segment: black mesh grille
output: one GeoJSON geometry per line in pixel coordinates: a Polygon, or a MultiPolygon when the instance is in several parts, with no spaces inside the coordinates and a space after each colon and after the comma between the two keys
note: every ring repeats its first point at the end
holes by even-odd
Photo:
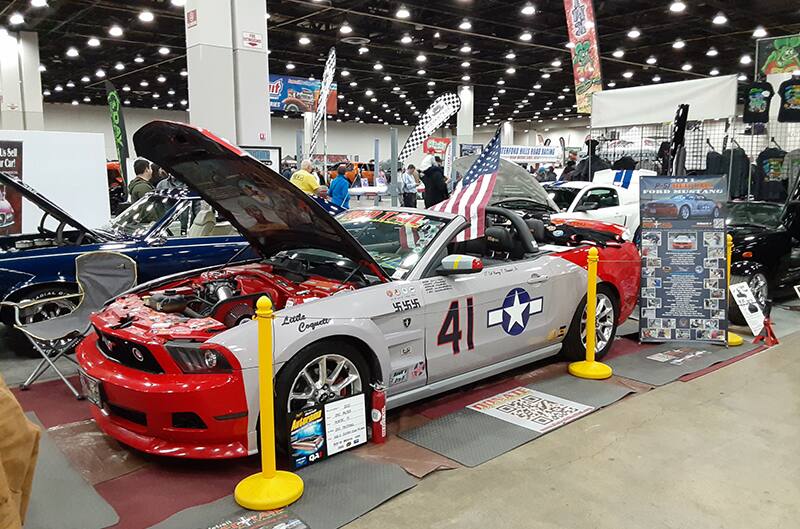
{"type": "Polygon", "coordinates": [[[108,410],[111,414],[126,420],[143,426],[147,426],[147,418],[145,413],[125,408],[109,403],[107,403],[108,410]]]}
{"type": "Polygon", "coordinates": [[[147,348],[139,344],[135,344],[97,331],[98,337],[97,345],[99,349],[106,357],[127,367],[156,374],[165,373],[155,358],[147,348]]]}

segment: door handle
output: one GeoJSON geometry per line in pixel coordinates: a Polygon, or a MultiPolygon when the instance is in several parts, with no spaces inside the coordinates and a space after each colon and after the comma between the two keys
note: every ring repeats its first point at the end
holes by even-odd
{"type": "Polygon", "coordinates": [[[528,284],[537,284],[542,283],[548,280],[549,276],[545,275],[533,274],[527,281],[528,284]]]}

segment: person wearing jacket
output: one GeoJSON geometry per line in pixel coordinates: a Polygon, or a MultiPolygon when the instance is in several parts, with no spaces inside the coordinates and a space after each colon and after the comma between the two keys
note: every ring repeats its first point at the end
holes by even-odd
{"type": "Polygon", "coordinates": [[[442,167],[442,161],[439,156],[435,156],[432,165],[423,171],[421,179],[425,186],[424,197],[425,208],[428,208],[441,202],[449,198],[449,193],[447,188],[447,184],[442,167]]]}
{"type": "Polygon", "coordinates": [[[349,209],[350,196],[349,193],[350,182],[346,175],[346,166],[340,165],[337,170],[337,176],[331,181],[328,192],[331,201],[336,205],[344,208],[349,209]]]}
{"type": "Polygon", "coordinates": [[[136,201],[155,189],[151,181],[153,177],[153,172],[152,167],[149,161],[139,157],[134,163],[135,178],[130,181],[128,185],[128,191],[131,203],[136,201]]]}
{"type": "Polygon", "coordinates": [[[402,198],[402,203],[404,207],[416,207],[417,193],[417,183],[414,176],[415,170],[415,166],[410,164],[400,176],[399,181],[400,187],[400,191],[402,198]]]}

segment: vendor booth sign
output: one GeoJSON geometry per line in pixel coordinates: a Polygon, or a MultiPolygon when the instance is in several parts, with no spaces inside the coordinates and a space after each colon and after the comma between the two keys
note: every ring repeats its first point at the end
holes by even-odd
{"type": "Polygon", "coordinates": [[[557,146],[527,146],[512,145],[501,147],[501,158],[517,163],[536,163],[557,162],[560,158],[557,146]]]}
{"type": "Polygon", "coordinates": [[[577,113],[592,113],[592,94],[602,90],[602,83],[597,34],[592,0],[564,0],[569,40],[571,51],[577,108],[577,113]]]}
{"type": "MultiPolygon", "coordinates": [[[[269,87],[270,101],[270,110],[275,111],[296,112],[300,113],[316,111],[316,106],[321,90],[321,81],[295,77],[276,75],[270,75],[269,87]]],[[[327,102],[327,114],[337,114],[337,83],[332,83],[327,102]]]]}
{"type": "Polygon", "coordinates": [[[725,344],[728,321],[727,314],[727,278],[725,217],[726,191],[725,177],[676,177],[642,176],[640,180],[642,274],[639,306],[641,311],[639,322],[640,338],[641,342],[698,341],[725,344]]]}
{"type": "Polygon", "coordinates": [[[758,71],[766,75],[783,74],[791,74],[800,69],[800,34],[796,35],[788,36],[757,40],[757,63],[758,71]]]}
{"type": "Polygon", "coordinates": [[[476,154],[480,154],[483,149],[483,145],[474,143],[464,143],[459,145],[459,157],[470,156],[476,154]]]}
{"type": "MultiPolygon", "coordinates": [[[[22,207],[22,197],[15,191],[6,189],[1,185],[0,192],[0,233],[4,235],[21,233],[22,207]]],[[[0,141],[0,171],[22,179],[22,141],[0,141]]]]}
{"type": "Polygon", "coordinates": [[[423,148],[423,152],[427,154],[433,154],[443,156],[452,142],[450,138],[436,137],[429,137],[424,141],[423,148]]]}

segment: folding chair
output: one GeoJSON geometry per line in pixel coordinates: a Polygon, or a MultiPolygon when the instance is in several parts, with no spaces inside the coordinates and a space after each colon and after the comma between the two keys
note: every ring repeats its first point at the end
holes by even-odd
{"type": "Polygon", "coordinates": [[[28,389],[30,385],[49,369],[53,369],[78,400],[84,398],[67,379],[54,363],[62,357],[77,364],[74,358],[67,356],[84,337],[90,328],[90,315],[103,307],[106,301],[117,296],[133,287],[137,279],[136,262],[128,256],[115,252],[97,251],[78,256],[75,261],[76,277],[80,290],[81,299],[74,311],[68,314],[44,321],[24,324],[20,321],[19,314],[20,310],[53,300],[53,298],[13,305],[16,316],[15,327],[26,335],[42,359],[26,381],[19,388],[23,390],[28,389]]]}

